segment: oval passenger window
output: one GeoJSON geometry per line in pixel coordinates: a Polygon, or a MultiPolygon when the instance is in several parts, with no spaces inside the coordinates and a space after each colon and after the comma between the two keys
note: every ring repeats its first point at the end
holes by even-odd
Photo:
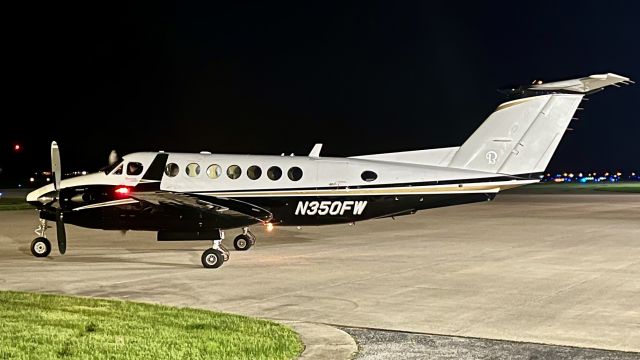
{"type": "Polygon", "coordinates": [[[273,166],[268,169],[267,174],[268,178],[275,181],[280,179],[282,175],[282,170],[277,166],[273,166]]]}
{"type": "Polygon", "coordinates": [[[361,176],[362,180],[366,181],[367,182],[371,182],[377,179],[377,175],[375,172],[366,170],[368,171],[366,171],[362,172],[361,176]]]}
{"type": "Polygon", "coordinates": [[[250,166],[247,170],[247,175],[250,179],[255,180],[256,180],[261,177],[262,172],[261,168],[259,166],[253,165],[255,166],[250,166]]]}
{"type": "Polygon", "coordinates": [[[221,175],[222,171],[220,166],[216,164],[211,164],[207,169],[207,176],[212,179],[216,179],[217,178],[221,175]]]}
{"type": "Polygon", "coordinates": [[[293,167],[289,169],[288,174],[288,178],[293,181],[297,181],[301,179],[303,175],[303,170],[298,167],[293,167]]]}
{"type": "Polygon", "coordinates": [[[189,163],[186,168],[186,172],[189,177],[195,177],[199,175],[200,173],[200,166],[196,163],[189,163]]]}
{"type": "Polygon", "coordinates": [[[227,174],[230,179],[238,179],[241,175],[241,168],[237,165],[230,165],[227,170],[227,174]]]}
{"type": "Polygon", "coordinates": [[[169,163],[168,165],[167,163],[165,170],[165,174],[170,177],[174,177],[178,175],[179,171],[179,167],[177,164],[173,163],[169,163]]]}

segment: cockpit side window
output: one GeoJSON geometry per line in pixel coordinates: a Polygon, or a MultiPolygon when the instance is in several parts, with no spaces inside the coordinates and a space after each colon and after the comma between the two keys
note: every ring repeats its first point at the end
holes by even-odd
{"type": "Polygon", "coordinates": [[[112,174],[115,175],[122,175],[123,173],[123,169],[124,165],[122,164],[120,164],[112,174]]]}
{"type": "Polygon", "coordinates": [[[129,175],[136,176],[141,174],[143,170],[143,166],[142,163],[136,162],[129,162],[127,165],[127,175],[129,175]]]}

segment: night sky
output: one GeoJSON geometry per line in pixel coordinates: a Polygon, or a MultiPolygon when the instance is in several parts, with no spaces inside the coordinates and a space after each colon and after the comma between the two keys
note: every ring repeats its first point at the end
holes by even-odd
{"type": "Polygon", "coordinates": [[[640,2],[632,1],[439,2],[357,2],[273,5],[267,2],[257,5],[237,4],[193,6],[86,4],[15,5],[3,11],[8,19],[3,25],[5,109],[0,130],[0,179],[49,167],[49,143],[56,139],[61,147],[63,168],[95,170],[105,165],[111,148],[123,153],[150,150],[268,154],[292,153],[306,154],[316,141],[325,143],[323,155],[345,156],[461,145],[504,98],[495,89],[515,84],[527,84],[536,79],[554,81],[613,71],[637,81],[639,85],[608,89],[591,97],[563,140],[549,169],[604,170],[640,168],[638,144],[640,133],[640,2]],[[12,148],[17,142],[24,148],[17,155],[12,148]]]}

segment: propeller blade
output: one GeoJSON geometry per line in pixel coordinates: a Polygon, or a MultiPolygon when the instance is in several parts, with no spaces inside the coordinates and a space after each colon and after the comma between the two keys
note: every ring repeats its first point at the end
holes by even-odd
{"type": "Polygon", "coordinates": [[[57,235],[58,247],[60,254],[64,255],[66,251],[66,233],[64,225],[62,212],[60,209],[57,213],[56,220],[56,231],[57,235]]]}
{"type": "Polygon", "coordinates": [[[54,185],[56,190],[60,191],[60,186],[62,173],[61,169],[60,156],[59,149],[57,144],[54,140],[51,145],[51,160],[52,170],[54,178],[54,185]]]}
{"type": "Polygon", "coordinates": [[[117,154],[116,150],[112,150],[109,156],[108,161],[108,165],[110,166],[118,162],[119,158],[118,154],[117,154]]]}

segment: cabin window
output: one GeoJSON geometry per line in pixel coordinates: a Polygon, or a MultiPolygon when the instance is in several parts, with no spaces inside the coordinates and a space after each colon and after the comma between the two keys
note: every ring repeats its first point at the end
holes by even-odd
{"type": "Polygon", "coordinates": [[[293,167],[289,169],[288,174],[288,178],[293,181],[297,181],[301,179],[303,175],[303,170],[298,167],[293,167]]]}
{"type": "Polygon", "coordinates": [[[186,168],[185,170],[187,175],[190,177],[195,177],[199,175],[200,173],[200,165],[196,163],[189,163],[186,168]]]}
{"type": "Polygon", "coordinates": [[[260,167],[255,165],[254,166],[250,166],[247,170],[247,175],[250,179],[255,180],[259,179],[261,177],[262,171],[260,167]]]}
{"type": "Polygon", "coordinates": [[[230,165],[227,170],[227,174],[230,179],[238,179],[241,175],[242,171],[240,167],[237,165],[230,165]]]}
{"type": "Polygon", "coordinates": [[[273,166],[268,169],[267,174],[268,178],[275,181],[280,179],[282,175],[282,170],[277,166],[273,166]]]}
{"type": "Polygon", "coordinates": [[[367,182],[371,182],[377,179],[377,175],[375,172],[366,170],[368,171],[362,171],[361,176],[362,180],[366,181],[367,182]]]}
{"type": "Polygon", "coordinates": [[[129,162],[127,165],[127,175],[131,175],[136,176],[141,174],[143,170],[143,166],[142,163],[136,162],[129,162]]]}
{"type": "Polygon", "coordinates": [[[173,163],[170,163],[166,165],[165,170],[165,174],[170,177],[174,177],[178,175],[179,173],[179,167],[177,164],[173,163]]]}
{"type": "Polygon", "coordinates": [[[212,179],[217,179],[222,174],[222,170],[220,166],[216,164],[211,164],[207,169],[207,176],[212,179]]]}

